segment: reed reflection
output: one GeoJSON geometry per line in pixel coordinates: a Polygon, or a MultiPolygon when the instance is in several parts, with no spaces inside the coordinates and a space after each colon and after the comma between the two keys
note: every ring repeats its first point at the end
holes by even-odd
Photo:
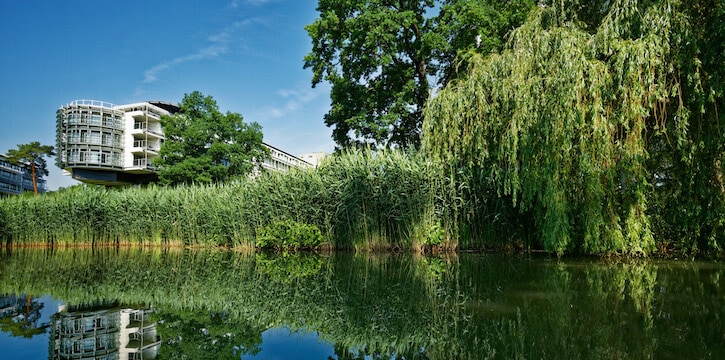
{"type": "MultiPolygon", "coordinates": [[[[614,262],[465,254],[438,256],[349,254],[239,253],[230,251],[110,249],[79,249],[71,250],[22,250],[3,255],[0,264],[0,292],[47,294],[72,304],[89,304],[100,298],[114,298],[121,304],[149,304],[136,309],[154,308],[148,320],[156,325],[156,335],[162,338],[156,359],[213,357],[235,359],[258,354],[264,347],[263,332],[283,328],[291,332],[313,334],[333,346],[336,358],[412,359],[559,358],[575,354],[584,357],[608,358],[695,357],[725,357],[725,335],[722,331],[725,311],[721,304],[725,291],[718,281],[725,272],[725,266],[717,263],[636,261],[614,262]]],[[[76,335],[77,343],[61,340],[58,346],[69,351],[92,343],[76,335]]],[[[101,316],[92,309],[65,309],[91,312],[84,317],[101,316]]]]}

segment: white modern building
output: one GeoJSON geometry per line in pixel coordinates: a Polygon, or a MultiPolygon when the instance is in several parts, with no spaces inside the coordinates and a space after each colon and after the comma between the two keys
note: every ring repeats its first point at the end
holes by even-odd
{"type": "Polygon", "coordinates": [[[151,160],[157,156],[164,138],[160,120],[161,116],[171,114],[178,111],[178,106],[169,103],[153,101],[123,105],[116,105],[106,102],[91,100],[76,100],[58,109],[57,114],[57,165],[69,173],[73,178],[82,182],[109,185],[148,183],[156,179],[156,173],[151,160]]]}
{"type": "Polygon", "coordinates": [[[329,155],[328,153],[321,151],[317,151],[319,152],[314,152],[301,154],[300,153],[299,158],[315,167],[319,166],[329,155]]]}
{"type": "MultiPolygon", "coordinates": [[[[123,105],[117,105],[97,100],[75,100],[57,110],[57,165],[77,180],[87,183],[109,185],[140,184],[152,182],[157,179],[156,169],[151,162],[157,156],[165,138],[160,120],[161,116],[173,114],[179,111],[178,106],[167,102],[152,101],[123,105]]],[[[272,158],[263,160],[262,167],[271,171],[286,171],[291,168],[313,167],[310,163],[274,147],[265,144],[270,150],[272,158]]]]}
{"type": "Polygon", "coordinates": [[[156,359],[162,341],[156,330],[157,324],[149,319],[150,309],[110,308],[101,308],[97,309],[80,307],[69,310],[66,306],[61,305],[58,313],[51,316],[50,325],[50,332],[49,359],[56,360],[133,360],[156,359]]]}
{"type": "Polygon", "coordinates": [[[307,168],[314,167],[314,165],[284,151],[270,145],[263,143],[263,145],[267,147],[270,152],[270,157],[264,160],[261,164],[263,168],[269,171],[278,171],[285,172],[295,168],[307,168]]]}

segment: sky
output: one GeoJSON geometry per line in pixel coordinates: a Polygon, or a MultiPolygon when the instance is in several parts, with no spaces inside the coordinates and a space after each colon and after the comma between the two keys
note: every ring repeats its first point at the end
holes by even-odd
{"type": "MultiPolygon", "coordinates": [[[[303,68],[303,58],[311,49],[311,41],[304,27],[319,17],[316,0],[132,0],[116,1],[94,0],[0,0],[0,108],[3,112],[0,122],[0,154],[32,141],[55,146],[56,110],[71,101],[85,99],[106,101],[117,105],[153,100],[177,103],[188,93],[199,91],[214,98],[223,112],[229,111],[241,114],[246,122],[257,122],[262,126],[265,142],[292,154],[320,151],[331,153],[334,148],[330,128],[325,126],[323,117],[330,107],[329,84],[311,87],[312,70],[303,68]]],[[[53,158],[48,161],[50,173],[46,178],[49,191],[77,183],[55,166],[53,158]]]]}

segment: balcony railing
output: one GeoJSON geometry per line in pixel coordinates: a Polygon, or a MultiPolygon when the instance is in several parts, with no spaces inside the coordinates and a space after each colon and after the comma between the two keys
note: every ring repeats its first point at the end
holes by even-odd
{"type": "Polygon", "coordinates": [[[81,100],[75,100],[70,102],[67,106],[84,106],[95,107],[112,108],[117,106],[113,104],[108,102],[95,100],[89,100],[83,99],[81,100]]]}
{"type": "Polygon", "coordinates": [[[22,173],[22,168],[21,170],[20,166],[12,164],[2,161],[0,161],[0,168],[16,173],[22,173]]]}
{"type": "Polygon", "coordinates": [[[79,144],[100,145],[118,148],[122,146],[120,141],[115,141],[109,138],[103,139],[96,136],[85,137],[77,136],[68,137],[67,144],[79,144]]]}
{"type": "Polygon", "coordinates": [[[84,125],[104,127],[118,129],[122,129],[121,119],[107,116],[103,117],[100,115],[76,114],[69,114],[66,118],[68,125],[84,125]]]}
{"type": "Polygon", "coordinates": [[[141,148],[148,151],[158,152],[160,150],[159,147],[153,145],[149,143],[145,140],[135,140],[133,143],[133,147],[136,148],[141,148]]]}
{"type": "Polygon", "coordinates": [[[151,161],[147,159],[134,159],[133,163],[134,167],[148,167],[151,165],[151,161]]]}

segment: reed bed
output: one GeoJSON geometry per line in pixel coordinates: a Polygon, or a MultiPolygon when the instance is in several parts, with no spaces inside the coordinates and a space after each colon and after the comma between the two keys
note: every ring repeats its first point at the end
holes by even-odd
{"type": "Polygon", "coordinates": [[[450,221],[443,218],[450,212],[443,196],[445,182],[434,164],[420,154],[395,151],[352,150],[331,159],[317,169],[265,174],[255,178],[241,179],[225,184],[170,187],[157,186],[122,188],[107,188],[95,186],[79,186],[37,197],[13,197],[0,200],[0,234],[6,242],[15,245],[141,245],[254,247],[257,231],[272,222],[289,220],[318,227],[324,235],[326,246],[338,249],[374,250],[379,249],[420,249],[431,244],[454,248],[457,244],[450,221]]]}

